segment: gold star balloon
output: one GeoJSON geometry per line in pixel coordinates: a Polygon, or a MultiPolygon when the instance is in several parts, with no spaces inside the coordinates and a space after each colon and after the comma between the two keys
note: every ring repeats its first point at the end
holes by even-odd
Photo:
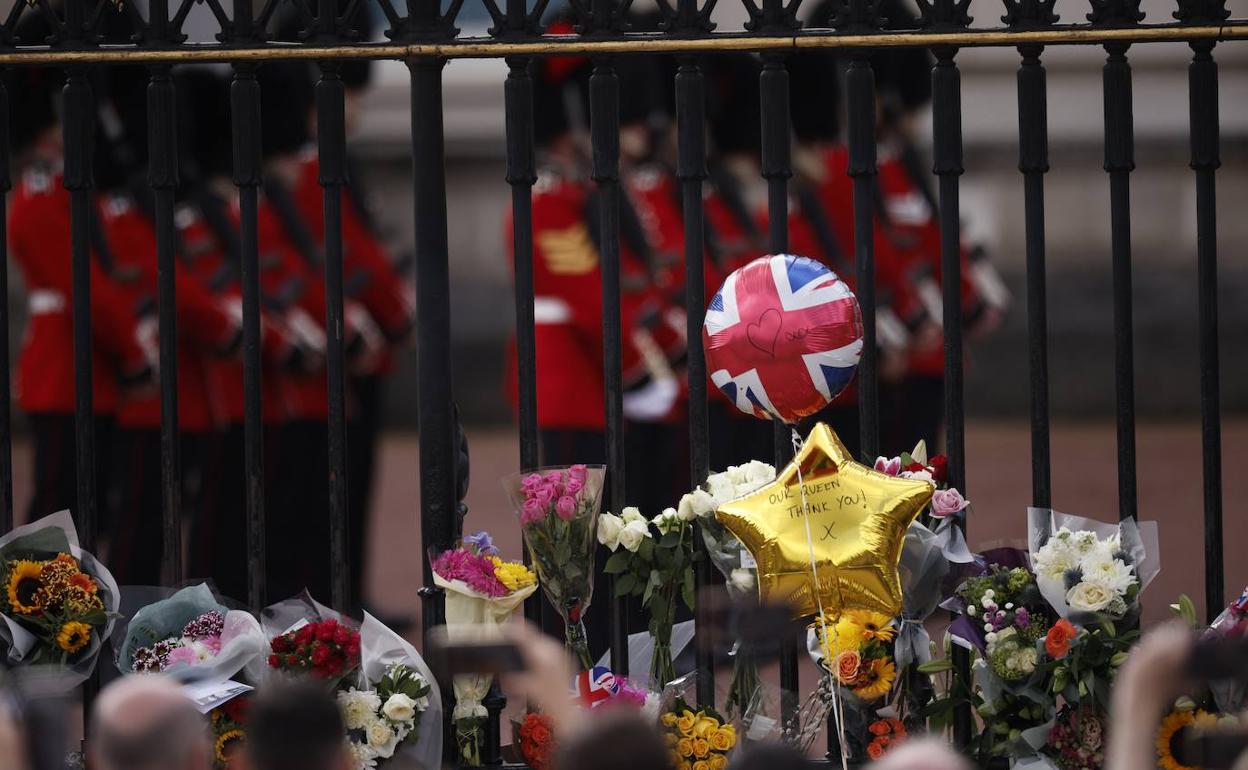
{"type": "Polygon", "coordinates": [[[892,477],[855,462],[834,432],[826,424],[817,424],[797,454],[771,484],[720,507],[715,515],[744,545],[757,561],[760,602],[789,604],[798,618],[818,614],[820,607],[833,619],[848,609],[870,609],[894,616],[902,610],[902,599],[898,565],[907,528],[932,497],[934,488],[929,482],[892,477]],[[814,572],[807,532],[807,520],[814,551],[814,572]],[[805,489],[805,511],[801,487],[805,489]]]}

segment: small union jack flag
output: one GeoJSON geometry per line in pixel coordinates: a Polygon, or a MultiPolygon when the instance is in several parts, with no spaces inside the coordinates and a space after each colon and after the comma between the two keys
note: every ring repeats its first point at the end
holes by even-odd
{"type": "Polygon", "coordinates": [[[711,380],[740,410],[764,419],[774,417],[791,424],[825,406],[850,383],[862,351],[862,323],[857,298],[838,276],[816,260],[790,255],[764,256],[733,272],[710,302],[702,331],[711,380]]]}

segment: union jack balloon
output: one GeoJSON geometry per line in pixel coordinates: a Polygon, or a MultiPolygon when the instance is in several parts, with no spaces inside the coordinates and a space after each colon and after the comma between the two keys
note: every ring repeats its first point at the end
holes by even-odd
{"type": "Polygon", "coordinates": [[[820,410],[849,385],[861,355],[863,330],[859,302],[844,281],[818,261],[794,255],[773,255],[758,258],[730,274],[710,303],[704,320],[703,339],[710,379],[740,410],[763,419],[773,418],[791,424],[820,410]]]}

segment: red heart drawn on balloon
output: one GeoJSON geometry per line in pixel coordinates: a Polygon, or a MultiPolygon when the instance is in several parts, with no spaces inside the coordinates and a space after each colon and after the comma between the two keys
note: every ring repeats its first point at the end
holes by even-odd
{"type": "Polygon", "coordinates": [[[769,308],[760,315],[758,322],[750,323],[747,327],[747,339],[752,346],[774,358],[776,345],[781,330],[782,320],[780,311],[774,308],[769,308]]]}

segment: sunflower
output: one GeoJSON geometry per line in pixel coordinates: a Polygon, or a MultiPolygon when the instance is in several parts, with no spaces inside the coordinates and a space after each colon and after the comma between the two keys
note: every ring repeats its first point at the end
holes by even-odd
{"type": "Polygon", "coordinates": [[[215,760],[222,765],[228,767],[231,760],[231,756],[241,745],[245,740],[245,734],[242,729],[234,728],[221,733],[216,739],[214,749],[215,760]]]}
{"type": "Polygon", "coordinates": [[[853,693],[866,701],[874,700],[887,694],[891,689],[896,676],[896,669],[894,664],[891,660],[884,658],[875,658],[870,661],[869,665],[860,674],[859,681],[862,682],[853,688],[853,693]]]}
{"type": "Polygon", "coordinates": [[[862,639],[869,641],[874,640],[884,642],[891,640],[895,634],[895,630],[891,625],[892,618],[885,614],[870,610],[855,609],[847,611],[844,617],[861,629],[862,639]]]}
{"type": "Polygon", "coordinates": [[[1183,747],[1187,737],[1187,730],[1195,725],[1205,726],[1216,723],[1216,717],[1202,710],[1192,711],[1175,710],[1166,716],[1159,727],[1155,743],[1158,760],[1158,767],[1162,770],[1199,770],[1183,763],[1182,759],[1186,759],[1183,747]]]}
{"type": "Polygon", "coordinates": [[[18,614],[33,615],[41,614],[44,609],[42,593],[43,584],[41,580],[42,563],[26,560],[20,560],[15,562],[9,574],[7,589],[8,602],[12,611],[18,614]]]}
{"type": "Polygon", "coordinates": [[[85,647],[90,640],[91,634],[91,626],[77,621],[69,621],[62,626],[56,640],[59,647],[67,653],[74,653],[85,647]]]}

